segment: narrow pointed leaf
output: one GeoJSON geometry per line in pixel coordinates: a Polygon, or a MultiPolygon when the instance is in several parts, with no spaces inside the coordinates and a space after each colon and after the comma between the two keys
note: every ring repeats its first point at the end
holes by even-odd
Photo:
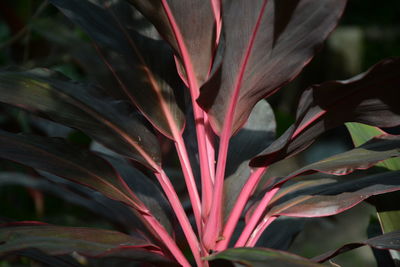
{"type": "Polygon", "coordinates": [[[0,175],[0,187],[9,186],[22,186],[26,188],[33,188],[38,190],[41,192],[52,195],[72,204],[80,206],[112,222],[122,226],[128,231],[135,229],[135,225],[138,220],[128,208],[123,204],[112,200],[90,189],[64,179],[57,177],[59,180],[52,179],[48,179],[41,177],[32,177],[22,173],[2,172],[0,175]]]}
{"type": "Polygon", "coordinates": [[[115,231],[86,228],[65,227],[45,225],[41,226],[0,227],[0,256],[20,251],[26,249],[35,248],[50,255],[66,255],[74,253],[87,257],[117,257],[128,258],[134,261],[150,262],[165,261],[169,260],[160,255],[160,249],[144,240],[132,237],[115,231]]]}
{"type": "Polygon", "coordinates": [[[117,171],[120,176],[127,184],[141,201],[149,210],[154,217],[164,226],[169,233],[173,234],[174,229],[173,224],[174,219],[175,219],[169,204],[167,200],[163,194],[160,188],[148,177],[145,174],[134,168],[126,161],[122,159],[118,159],[108,156],[107,157],[103,156],[117,171]]]}
{"type": "Polygon", "coordinates": [[[110,165],[108,162],[92,153],[79,148],[58,138],[47,138],[29,135],[18,135],[0,131],[0,157],[15,161],[31,167],[50,172],[72,181],[89,187],[99,192],[112,199],[120,201],[142,212],[147,212],[126,184],[110,165]]]}
{"type": "Polygon", "coordinates": [[[21,72],[0,71],[0,101],[9,104],[22,108],[55,121],[80,130],[112,149],[141,163],[154,169],[158,169],[160,162],[160,153],[157,139],[141,122],[122,109],[117,107],[110,99],[104,99],[92,93],[97,88],[81,84],[75,83],[56,73],[43,69],[36,69],[31,71],[21,72]]]}
{"type": "MultiPolygon", "coordinates": [[[[158,34],[144,18],[125,1],[116,1],[112,2],[101,0],[96,1],[80,0],[51,0],[50,2],[58,8],[70,19],[84,29],[89,36],[96,42],[101,57],[118,83],[123,94],[135,105],[140,109],[153,126],[169,138],[173,138],[173,132],[181,132],[185,124],[183,112],[177,103],[176,93],[173,89],[182,89],[174,65],[174,61],[171,50],[166,43],[158,39],[158,34]]],[[[111,91],[116,88],[106,88],[111,91]]]]}
{"type": "MultiPolygon", "coordinates": [[[[373,198],[371,202],[376,207],[378,216],[383,233],[386,233],[400,230],[400,206],[398,200],[400,196],[400,192],[395,192],[393,193],[387,194],[373,198]]],[[[372,138],[381,135],[385,133],[381,129],[367,125],[359,123],[346,123],[346,126],[348,129],[355,145],[358,146],[366,142],[372,138]]],[[[394,171],[396,170],[400,170],[400,158],[392,158],[379,163],[375,166],[385,168],[385,169],[394,171]]],[[[390,253],[393,258],[400,258],[400,252],[391,251],[390,253]]]]}
{"type": "Polygon", "coordinates": [[[305,0],[259,0],[251,1],[243,0],[237,1],[225,0],[222,5],[223,25],[223,33],[226,43],[223,53],[223,61],[221,67],[206,85],[202,88],[199,102],[208,113],[214,130],[219,135],[227,118],[233,118],[231,134],[236,132],[246,121],[254,105],[261,99],[272,94],[278,89],[295,77],[313,57],[316,50],[322,43],[337,24],[345,5],[346,1],[329,0],[325,1],[305,0]]]}
{"type": "Polygon", "coordinates": [[[390,135],[386,134],[372,139],[361,146],[340,154],[335,155],[314,163],[308,165],[290,174],[279,182],[282,182],[301,175],[312,174],[317,172],[336,175],[345,175],[355,171],[356,170],[360,170],[367,169],[377,164],[381,161],[400,156],[400,136],[390,135]]]}
{"type": "Polygon", "coordinates": [[[254,267],[261,267],[263,266],[268,267],[283,266],[300,267],[313,266],[317,267],[322,265],[304,258],[297,255],[282,251],[275,250],[263,248],[236,248],[232,249],[229,249],[209,257],[208,260],[219,260],[217,259],[227,260],[242,265],[254,267]]]}
{"type": "Polygon", "coordinates": [[[140,10],[155,26],[164,39],[170,44],[177,54],[179,59],[179,63],[184,65],[177,68],[181,71],[181,76],[187,79],[189,75],[196,79],[198,86],[202,85],[206,80],[211,69],[211,65],[216,44],[217,33],[215,12],[219,12],[213,8],[213,0],[187,0],[183,1],[177,0],[160,0],[152,1],[128,0],[140,10]],[[191,66],[185,65],[189,62],[191,66]]]}
{"type": "Polygon", "coordinates": [[[318,262],[323,262],[328,260],[338,255],[357,248],[364,246],[369,246],[377,249],[390,250],[388,249],[400,251],[400,231],[395,231],[391,232],[360,242],[347,244],[337,249],[323,254],[313,258],[312,260],[318,262]]]}
{"type": "Polygon", "coordinates": [[[251,166],[263,166],[271,164],[283,158],[291,156],[301,151],[310,145],[319,135],[328,130],[350,121],[360,122],[379,127],[392,127],[400,124],[400,105],[398,105],[398,100],[400,96],[400,58],[393,58],[384,60],[374,66],[367,72],[345,81],[332,81],[313,86],[305,90],[301,97],[295,123],[279,138],[259,156],[251,161],[251,166]]]}
{"type": "Polygon", "coordinates": [[[287,197],[289,199],[279,204],[275,204],[268,213],[268,216],[275,215],[282,215],[294,217],[321,217],[335,215],[351,208],[372,196],[396,191],[400,189],[400,171],[395,172],[390,172],[353,179],[347,180],[344,178],[338,182],[310,188],[306,190],[295,193],[287,197]]]}

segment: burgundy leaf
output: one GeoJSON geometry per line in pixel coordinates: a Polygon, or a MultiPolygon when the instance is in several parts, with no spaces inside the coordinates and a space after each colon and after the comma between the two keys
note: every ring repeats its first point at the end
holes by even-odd
{"type": "Polygon", "coordinates": [[[278,183],[283,183],[292,178],[302,175],[312,174],[317,172],[321,173],[337,175],[346,175],[355,171],[356,170],[364,170],[369,168],[384,160],[400,156],[400,136],[394,135],[384,134],[374,138],[359,147],[353,149],[327,158],[308,165],[298,170],[291,173],[285,177],[276,179],[274,181],[274,186],[278,183]]]}
{"type": "MultiPolygon", "coordinates": [[[[176,93],[173,89],[183,89],[174,67],[174,61],[171,50],[165,42],[157,39],[158,35],[152,27],[143,17],[135,20],[134,18],[139,16],[137,11],[124,1],[108,2],[103,0],[99,0],[94,3],[87,0],[51,0],[50,2],[60,9],[68,18],[82,27],[97,44],[96,46],[102,58],[127,98],[142,111],[145,117],[161,132],[168,137],[174,139],[177,134],[182,131],[185,123],[183,112],[177,103],[176,93]],[[143,34],[139,31],[141,27],[145,29],[143,34]]],[[[110,95],[115,88],[108,88],[110,95]]]]}
{"type": "Polygon", "coordinates": [[[214,53],[218,31],[216,24],[218,20],[217,16],[219,12],[217,0],[187,0],[183,1],[177,0],[160,0],[152,1],[128,0],[134,5],[152,22],[163,37],[172,46],[179,58],[179,64],[183,64],[183,66],[178,66],[182,77],[187,81],[189,75],[196,79],[197,86],[201,86],[206,80],[210,71],[214,53]]]}
{"type": "Polygon", "coordinates": [[[160,249],[156,246],[142,239],[135,238],[115,231],[86,228],[65,227],[44,225],[42,226],[30,226],[0,227],[0,256],[21,251],[26,249],[35,248],[49,255],[54,255],[77,254],[86,257],[117,257],[128,258],[134,261],[149,262],[164,262],[169,260],[162,256],[160,249]]]}
{"type": "Polygon", "coordinates": [[[108,162],[89,151],[84,150],[58,138],[50,138],[28,135],[18,135],[0,131],[0,157],[8,159],[42,170],[58,175],[72,181],[89,187],[99,192],[112,199],[120,201],[134,208],[140,212],[148,213],[147,209],[143,208],[142,204],[138,198],[133,194],[131,190],[120,176],[115,171],[108,162]]]}
{"type": "Polygon", "coordinates": [[[99,90],[95,87],[73,82],[54,72],[42,68],[24,72],[0,72],[0,101],[9,104],[25,109],[33,113],[80,130],[112,149],[124,155],[136,160],[149,167],[156,170],[160,168],[161,156],[157,139],[139,120],[132,117],[128,111],[119,107],[110,99],[98,96],[93,92],[99,90]]]}
{"type": "Polygon", "coordinates": [[[282,215],[294,217],[321,217],[335,215],[353,207],[371,196],[392,192],[400,190],[400,184],[399,179],[400,171],[395,172],[390,172],[363,177],[354,179],[344,178],[335,183],[330,183],[301,190],[290,195],[279,204],[273,204],[267,216],[278,215],[282,215]]]}
{"type": "Polygon", "coordinates": [[[276,250],[264,248],[235,248],[223,251],[217,254],[213,255],[208,258],[210,260],[227,260],[236,263],[241,266],[243,265],[247,266],[258,267],[266,267],[285,266],[298,267],[315,266],[323,266],[300,256],[283,251],[276,250]]]}
{"type": "Polygon", "coordinates": [[[313,86],[305,90],[301,97],[298,109],[296,121],[289,129],[258,157],[254,158],[251,162],[251,166],[267,166],[279,160],[293,155],[301,151],[307,147],[320,135],[324,132],[340,125],[346,122],[360,122],[380,127],[392,127],[400,124],[400,105],[398,105],[398,100],[400,96],[400,58],[384,60],[374,66],[368,71],[351,79],[343,81],[332,81],[313,86]]]}
{"type": "Polygon", "coordinates": [[[313,258],[312,260],[318,262],[323,262],[328,260],[338,255],[351,250],[364,246],[369,246],[378,249],[388,250],[390,249],[400,251],[400,231],[394,231],[396,232],[391,232],[360,242],[352,243],[344,245],[337,249],[323,254],[313,258]]]}
{"type": "Polygon", "coordinates": [[[230,134],[234,134],[246,121],[253,107],[259,100],[272,94],[283,85],[293,79],[313,57],[316,50],[322,43],[337,24],[345,6],[346,0],[328,0],[324,1],[308,0],[255,0],[251,1],[243,0],[237,1],[225,0],[222,5],[223,21],[223,33],[225,41],[225,48],[221,50],[223,54],[222,65],[208,83],[202,88],[199,100],[200,105],[208,112],[212,126],[217,134],[221,134],[225,123],[232,123],[230,134]]]}

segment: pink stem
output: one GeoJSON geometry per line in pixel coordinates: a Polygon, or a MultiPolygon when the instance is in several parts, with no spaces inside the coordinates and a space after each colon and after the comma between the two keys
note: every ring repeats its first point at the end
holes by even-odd
{"type": "Polygon", "coordinates": [[[268,167],[263,167],[252,171],[247,181],[241,191],[231,212],[228,218],[227,222],[223,231],[223,239],[219,242],[218,242],[215,250],[220,251],[225,250],[228,246],[233,233],[235,228],[246,205],[248,200],[266,171],[268,167]]]}
{"type": "Polygon", "coordinates": [[[177,150],[182,169],[184,175],[187,188],[192,206],[197,228],[200,234],[202,228],[201,211],[201,203],[194,177],[190,162],[182,135],[180,135],[175,138],[176,151],[177,150]]]}
{"type": "Polygon", "coordinates": [[[278,191],[280,189],[280,185],[273,188],[273,189],[266,193],[250,218],[249,222],[246,225],[239,238],[234,247],[241,247],[245,246],[246,243],[260,219],[263,215],[269,203],[273,197],[278,191]]]}
{"type": "Polygon", "coordinates": [[[160,239],[165,245],[169,250],[170,252],[182,266],[189,267],[190,267],[190,265],[186,258],[175,242],[165,229],[153,215],[149,214],[143,214],[143,218],[152,228],[159,237],[160,239]]]}
{"type": "Polygon", "coordinates": [[[202,201],[207,203],[210,202],[207,197],[211,188],[209,181],[211,181],[209,172],[206,142],[206,137],[204,125],[204,113],[202,109],[198,106],[196,100],[199,94],[199,87],[197,83],[197,79],[194,70],[189,53],[183,40],[183,38],[178,25],[177,24],[167,1],[166,0],[162,0],[161,3],[167,16],[179,48],[182,60],[187,74],[187,78],[190,91],[191,95],[191,99],[193,107],[196,130],[197,140],[198,142],[200,166],[202,178],[201,177],[202,182],[203,192],[206,192],[205,199],[202,201]]]}
{"type": "Polygon", "coordinates": [[[264,231],[270,224],[278,218],[278,216],[270,216],[272,217],[267,217],[263,219],[253,232],[249,238],[246,244],[246,247],[254,247],[264,231]]]}
{"type": "Polygon", "coordinates": [[[229,142],[232,132],[233,125],[236,106],[238,102],[241,88],[247,64],[250,58],[251,52],[254,45],[257,33],[260,27],[262,18],[268,1],[264,0],[264,4],[262,6],[251,36],[250,41],[247,48],[241,63],[240,71],[235,82],[233,93],[230,97],[230,102],[226,111],[225,121],[222,129],[218,156],[218,160],[214,186],[213,199],[212,198],[213,203],[208,221],[206,223],[205,232],[203,236],[203,242],[206,247],[210,249],[214,248],[219,236],[221,230],[222,222],[223,189],[226,164],[229,142]]]}
{"type": "Polygon", "coordinates": [[[155,173],[155,175],[158,180],[170,203],[172,208],[178,219],[193,255],[198,266],[202,266],[202,260],[200,254],[201,249],[197,238],[190,223],[188,218],[174,189],[169,179],[162,169],[159,173],[155,173]]]}

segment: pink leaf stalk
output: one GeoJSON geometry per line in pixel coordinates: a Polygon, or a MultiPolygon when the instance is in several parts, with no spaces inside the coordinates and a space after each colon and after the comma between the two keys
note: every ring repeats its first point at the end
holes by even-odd
{"type": "Polygon", "coordinates": [[[232,210],[228,218],[222,234],[223,239],[217,243],[215,250],[217,251],[221,251],[227,248],[231,239],[233,233],[243,211],[246,205],[249,198],[254,191],[266,170],[267,170],[267,166],[263,168],[260,168],[253,170],[243,188],[240,193],[232,210]]]}
{"type": "Polygon", "coordinates": [[[260,220],[266,209],[271,200],[279,190],[280,189],[280,185],[275,187],[271,190],[266,193],[262,199],[247,223],[239,238],[235,245],[235,247],[241,247],[245,246],[250,236],[260,220]]]}
{"type": "Polygon", "coordinates": [[[213,196],[213,204],[208,221],[207,222],[203,240],[205,247],[210,249],[214,247],[219,237],[222,226],[222,212],[223,191],[225,172],[229,143],[232,133],[233,120],[240,93],[240,91],[246,69],[258,31],[260,27],[262,18],[268,1],[266,0],[262,5],[257,22],[253,30],[251,38],[241,65],[240,73],[236,80],[233,94],[231,97],[231,101],[226,112],[226,119],[221,133],[220,148],[219,146],[218,158],[215,182],[213,196]]]}

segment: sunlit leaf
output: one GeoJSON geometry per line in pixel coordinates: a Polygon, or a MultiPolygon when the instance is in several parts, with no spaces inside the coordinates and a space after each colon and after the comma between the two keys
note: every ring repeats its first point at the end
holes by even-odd
{"type": "Polygon", "coordinates": [[[251,161],[251,166],[262,166],[269,165],[283,158],[291,156],[303,150],[311,144],[319,136],[326,131],[350,121],[356,121],[380,127],[392,127],[400,124],[400,107],[397,100],[400,99],[400,90],[398,90],[400,82],[400,58],[384,60],[374,66],[367,72],[345,81],[332,81],[313,86],[305,90],[301,97],[297,113],[296,122],[279,138],[259,156],[251,161]]]}
{"type": "Polygon", "coordinates": [[[317,1],[311,0],[240,0],[236,1],[226,0],[222,2],[223,28],[222,33],[225,40],[225,46],[221,51],[223,58],[222,65],[207,84],[202,88],[199,102],[209,115],[213,128],[217,134],[221,133],[224,124],[232,117],[233,121],[231,134],[235,133],[246,121],[256,103],[261,99],[272,94],[285,84],[294,78],[314,56],[316,50],[323,42],[336,25],[343,11],[346,1],[340,0],[317,1]]]}

